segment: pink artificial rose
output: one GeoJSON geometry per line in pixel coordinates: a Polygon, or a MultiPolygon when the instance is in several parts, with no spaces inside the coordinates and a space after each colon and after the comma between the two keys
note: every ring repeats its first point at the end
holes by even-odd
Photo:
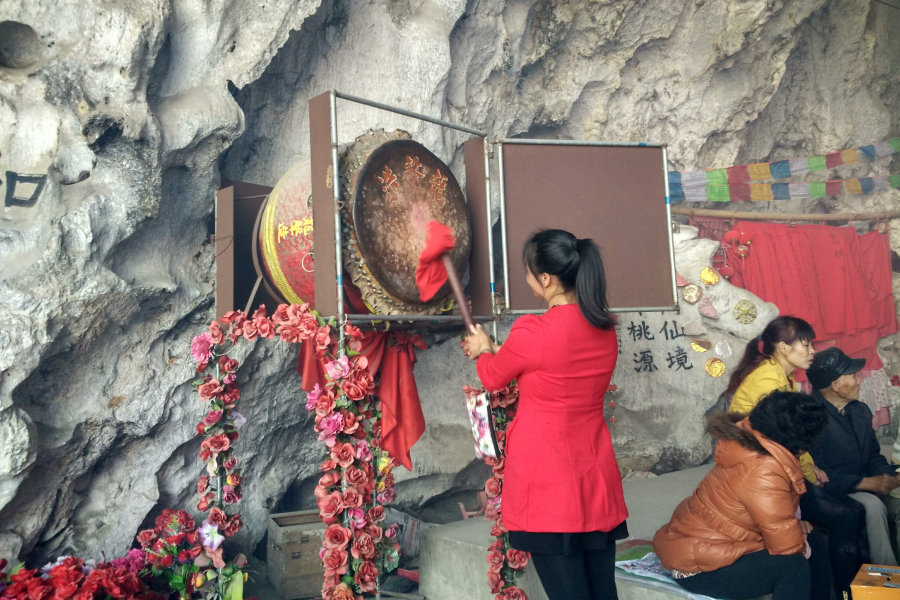
{"type": "Polygon", "coordinates": [[[528,597],[523,590],[515,586],[511,586],[505,590],[504,596],[504,600],[528,600],[528,597]]]}
{"type": "Polygon", "coordinates": [[[237,503],[240,499],[237,493],[236,486],[224,485],[222,489],[223,493],[223,502],[226,504],[233,504],[237,503]]]}
{"type": "Polygon", "coordinates": [[[224,467],[229,470],[233,470],[238,464],[238,458],[231,456],[226,458],[223,464],[224,467]]]}
{"type": "Polygon", "coordinates": [[[203,364],[208,363],[211,358],[212,342],[209,332],[204,332],[193,338],[191,346],[191,353],[196,362],[203,364]]]}
{"type": "Polygon", "coordinates": [[[212,410],[207,413],[202,422],[207,426],[212,426],[219,422],[223,414],[223,410],[212,410]]]}
{"type": "Polygon", "coordinates": [[[356,444],[355,454],[358,459],[365,462],[369,462],[373,459],[369,445],[365,440],[359,440],[356,444]]]}
{"type": "Polygon", "coordinates": [[[317,402],[323,391],[320,384],[316,383],[313,389],[309,392],[307,394],[306,410],[310,411],[315,410],[317,402]]]}
{"type": "Polygon", "coordinates": [[[356,488],[351,486],[347,488],[343,491],[342,502],[346,508],[359,508],[362,504],[362,498],[359,492],[356,488]]]}
{"type": "Polygon", "coordinates": [[[350,435],[356,432],[359,428],[359,417],[353,413],[348,412],[343,415],[343,433],[350,435]]]}
{"type": "Polygon", "coordinates": [[[395,497],[395,493],[393,488],[387,488],[377,496],[378,502],[384,505],[390,504],[394,501],[395,497]]]}
{"type": "Polygon", "coordinates": [[[485,492],[489,498],[495,498],[501,493],[502,485],[499,479],[495,476],[487,480],[485,484],[485,492]]]}
{"type": "Polygon", "coordinates": [[[368,510],[368,517],[370,521],[375,522],[382,522],[385,518],[385,512],[383,506],[375,506],[368,510]]]}
{"type": "Polygon", "coordinates": [[[351,467],[346,472],[347,482],[351,485],[358,487],[364,486],[368,481],[368,477],[364,471],[355,467],[351,467]]]}
{"type": "Polygon", "coordinates": [[[319,432],[318,441],[325,441],[328,447],[333,447],[336,442],[336,435],[342,431],[343,427],[343,415],[339,412],[332,412],[323,418],[318,424],[319,432]]]}
{"type": "Polygon", "coordinates": [[[505,560],[504,555],[497,550],[490,550],[487,555],[487,562],[489,566],[489,571],[495,572],[499,572],[502,568],[504,564],[505,560]]]}
{"type": "Polygon", "coordinates": [[[318,328],[318,323],[314,315],[308,313],[300,317],[297,327],[299,336],[301,340],[307,340],[314,336],[318,328]]]}
{"type": "Polygon", "coordinates": [[[351,547],[351,555],[355,558],[359,559],[360,558],[368,559],[374,557],[376,550],[375,545],[371,537],[367,534],[362,532],[358,532],[351,547]]]}
{"type": "Polygon", "coordinates": [[[355,582],[359,585],[360,589],[363,593],[373,592],[375,589],[378,576],[378,571],[373,562],[368,560],[361,563],[354,578],[355,582]]]}
{"type": "Polygon", "coordinates": [[[501,592],[504,582],[502,577],[499,572],[489,571],[488,574],[488,581],[491,593],[498,594],[501,592]]]}
{"type": "Polygon", "coordinates": [[[355,530],[362,529],[365,527],[366,523],[364,511],[360,508],[350,508],[348,511],[348,520],[351,528],[355,530]]]}
{"type": "Polygon", "coordinates": [[[384,536],[387,538],[396,538],[398,531],[398,524],[394,523],[384,530],[384,536]]]}
{"type": "Polygon", "coordinates": [[[337,381],[345,377],[350,373],[349,358],[345,355],[337,360],[325,363],[325,367],[326,373],[331,381],[337,381]]]}
{"type": "Polygon", "coordinates": [[[341,513],[343,509],[342,500],[342,495],[338,490],[317,499],[317,504],[319,509],[320,515],[326,523],[330,523],[334,522],[337,515],[341,513]]]}
{"type": "Polygon", "coordinates": [[[323,561],[326,571],[326,576],[335,574],[342,575],[347,572],[348,564],[348,556],[346,551],[342,549],[335,549],[331,550],[327,550],[323,561]]]}
{"type": "Polygon", "coordinates": [[[314,338],[316,346],[316,355],[322,356],[331,344],[331,329],[329,325],[317,328],[314,338]]]}
{"type": "Polygon", "coordinates": [[[352,535],[350,529],[343,527],[339,524],[335,523],[327,527],[323,537],[324,547],[329,550],[345,548],[350,542],[352,535]]]}

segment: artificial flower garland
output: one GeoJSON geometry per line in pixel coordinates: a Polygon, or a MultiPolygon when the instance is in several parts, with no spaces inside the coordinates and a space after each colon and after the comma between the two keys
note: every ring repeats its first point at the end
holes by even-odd
{"type": "MultiPolygon", "coordinates": [[[[509,534],[504,524],[501,512],[503,483],[505,464],[505,441],[507,427],[515,416],[518,399],[518,387],[514,382],[508,386],[490,394],[491,411],[495,426],[496,440],[501,453],[500,458],[484,457],[485,462],[492,467],[493,476],[486,481],[484,488],[488,501],[485,511],[485,519],[493,521],[490,534],[497,539],[489,546],[487,555],[488,571],[488,584],[496,600],[528,600],[527,594],[515,584],[529,560],[530,554],[512,548],[509,543],[509,534]]],[[[463,392],[470,397],[480,395],[484,391],[466,385],[463,392]]]]}
{"type": "Polygon", "coordinates": [[[227,563],[223,558],[222,542],[242,529],[241,513],[228,514],[241,498],[242,474],[232,448],[246,419],[235,409],[241,394],[236,383],[237,361],[227,356],[240,339],[275,338],[288,343],[314,342],[328,381],[323,388],[317,384],[307,396],[306,409],[315,414],[315,429],[330,451],[321,467],[323,473],[315,492],[320,515],[327,526],[320,554],[325,570],[322,592],[324,600],[361,600],[362,594],[377,593],[379,572],[396,569],[400,560],[396,523],[384,529],[384,506],[394,501],[393,460],[381,447],[381,403],[372,395],[376,385],[368,367],[368,359],[360,354],[362,332],[348,323],[344,326],[347,342],[339,348],[333,317],[328,322],[306,305],[280,305],[270,319],[262,305],[249,319],[244,311],[229,312],[192,340],[191,352],[203,377],[192,384],[209,410],[196,427],[197,435],[205,436],[198,454],[208,471],[197,480],[198,510],[209,514],[199,529],[188,512],[166,509],[155,521],[155,527],[137,534],[141,549],[129,551],[128,556],[98,565],[73,557],[64,557],[41,572],[18,566],[4,574],[7,561],[0,559],[0,598],[60,600],[67,597],[82,600],[107,597],[140,600],[160,600],[175,591],[181,599],[201,595],[208,600],[241,600],[247,575],[240,570],[248,563],[242,554],[227,563]],[[164,585],[166,594],[151,590],[164,585]]]}
{"type": "Polygon", "coordinates": [[[346,343],[339,347],[333,318],[326,321],[307,305],[281,305],[270,318],[262,305],[249,319],[244,312],[229,312],[192,342],[192,353],[198,362],[197,372],[205,372],[210,364],[215,364],[215,375],[209,373],[195,383],[201,400],[210,402],[210,410],[197,427],[197,432],[207,437],[201,445],[200,458],[206,462],[209,476],[201,476],[197,488],[201,497],[198,510],[211,513],[200,529],[203,552],[219,571],[206,570],[206,578],[223,597],[221,542],[241,529],[240,513],[228,517],[227,509],[240,500],[242,477],[231,448],[245,419],[234,408],[240,396],[235,376],[238,363],[226,354],[242,338],[251,341],[260,338],[273,339],[276,335],[286,343],[313,343],[327,378],[324,388],[318,385],[307,395],[306,409],[315,415],[315,430],[330,452],[321,466],[323,474],[315,491],[320,515],[327,526],[320,554],[325,570],[322,592],[324,600],[360,600],[365,593],[377,593],[379,571],[396,569],[400,558],[396,524],[384,529],[380,524],[385,519],[384,506],[394,501],[392,458],[380,448],[381,434],[380,402],[372,395],[376,387],[365,356],[360,355],[362,333],[358,328],[345,323],[346,343]],[[231,348],[223,348],[227,340],[231,348]]]}

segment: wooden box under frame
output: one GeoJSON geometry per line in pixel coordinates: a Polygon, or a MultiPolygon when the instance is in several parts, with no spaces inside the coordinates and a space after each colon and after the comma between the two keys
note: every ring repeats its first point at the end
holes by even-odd
{"type": "Polygon", "coordinates": [[[324,572],[319,555],[326,525],[321,521],[318,510],[307,510],[294,512],[271,514],[268,519],[267,573],[269,581],[278,594],[285,600],[318,597],[321,593],[324,572]]]}

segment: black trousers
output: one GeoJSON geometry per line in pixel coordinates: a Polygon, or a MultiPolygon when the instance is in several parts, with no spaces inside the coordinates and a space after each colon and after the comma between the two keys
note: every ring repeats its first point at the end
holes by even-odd
{"type": "Polygon", "coordinates": [[[807,538],[812,551],[808,561],[802,554],[784,555],[772,555],[765,550],[744,555],[733,564],[713,571],[700,573],[684,579],[676,580],[683,588],[692,593],[701,594],[724,600],[745,600],[772,593],[772,600],[829,600],[831,589],[830,567],[824,537],[820,532],[814,531],[807,538]]]}
{"type": "Polygon", "coordinates": [[[819,527],[828,529],[828,551],[836,596],[842,598],[842,592],[849,591],[851,583],[861,565],[869,561],[868,541],[866,531],[865,509],[862,504],[846,495],[834,495],[807,483],[807,492],[800,497],[801,518],[819,527]]]}
{"type": "Polygon", "coordinates": [[[549,600],[618,600],[614,576],[615,560],[615,546],[612,542],[607,548],[599,550],[589,550],[573,554],[532,554],[532,561],[549,600]]]}

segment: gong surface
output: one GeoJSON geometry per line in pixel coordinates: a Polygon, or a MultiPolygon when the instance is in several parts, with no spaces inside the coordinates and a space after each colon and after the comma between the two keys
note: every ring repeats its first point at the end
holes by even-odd
{"type": "Polygon", "coordinates": [[[407,139],[387,141],[372,151],[356,177],[351,213],[354,233],[360,255],[374,278],[387,293],[404,303],[414,307],[439,305],[450,293],[449,284],[445,284],[429,303],[422,303],[415,279],[419,256],[424,248],[426,239],[426,226],[429,221],[437,221],[452,229],[457,244],[450,254],[458,273],[466,272],[470,248],[470,230],[466,203],[460,186],[448,166],[421,144],[407,139]]]}

